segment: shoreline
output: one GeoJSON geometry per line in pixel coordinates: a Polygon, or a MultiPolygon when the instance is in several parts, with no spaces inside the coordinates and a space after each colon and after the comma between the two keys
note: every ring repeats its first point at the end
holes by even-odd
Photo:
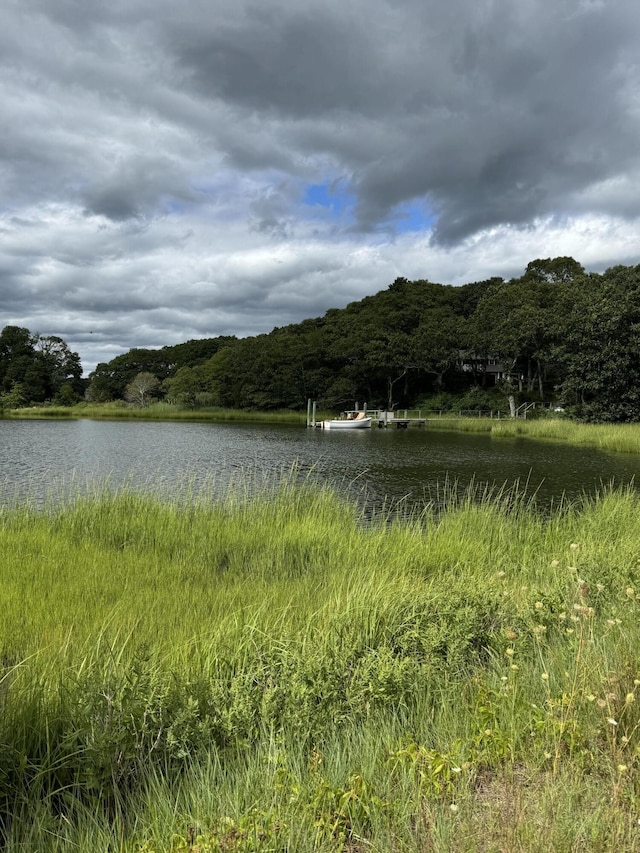
{"type": "MultiPolygon", "coordinates": [[[[534,440],[561,442],[592,447],[605,451],[640,454],[640,423],[593,424],[574,421],[567,418],[513,419],[498,419],[467,417],[456,418],[444,416],[440,418],[427,419],[421,429],[473,433],[488,433],[495,438],[522,438],[534,440]]],[[[3,413],[6,420],[35,419],[55,419],[138,420],[145,421],[276,424],[306,426],[305,412],[285,411],[266,412],[225,409],[203,410],[178,410],[168,404],[155,404],[143,410],[121,406],[82,404],[74,407],[45,407],[13,410],[3,413]]],[[[319,413],[318,419],[329,417],[328,413],[319,413]]]]}

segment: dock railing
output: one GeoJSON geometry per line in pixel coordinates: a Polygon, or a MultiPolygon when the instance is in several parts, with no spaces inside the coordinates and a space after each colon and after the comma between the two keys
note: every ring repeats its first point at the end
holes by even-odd
{"type": "MultiPolygon", "coordinates": [[[[510,413],[501,410],[479,409],[460,409],[456,411],[424,409],[399,409],[395,410],[377,409],[369,409],[366,403],[362,406],[356,404],[354,409],[348,410],[347,414],[354,415],[361,412],[369,416],[380,426],[394,425],[399,428],[413,424],[420,426],[424,425],[426,421],[435,421],[439,419],[452,419],[470,417],[497,419],[511,419],[510,413]]],[[[527,418],[528,413],[539,408],[545,409],[552,408],[552,403],[522,403],[516,410],[515,418],[527,418]]],[[[307,410],[307,426],[313,426],[320,425],[316,418],[316,401],[309,400],[307,410]]]]}

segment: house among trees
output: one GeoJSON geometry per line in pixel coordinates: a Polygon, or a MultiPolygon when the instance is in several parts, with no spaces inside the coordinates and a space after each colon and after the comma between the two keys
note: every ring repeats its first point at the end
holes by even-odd
{"type": "Polygon", "coordinates": [[[498,358],[461,353],[459,364],[459,369],[464,373],[470,373],[483,387],[494,387],[510,379],[512,383],[521,389],[525,378],[524,374],[510,366],[498,358]]]}

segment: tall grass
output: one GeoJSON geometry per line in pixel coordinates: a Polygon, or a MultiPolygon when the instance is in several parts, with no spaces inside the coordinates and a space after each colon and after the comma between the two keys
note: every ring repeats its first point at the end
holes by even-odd
{"type": "Polygon", "coordinates": [[[290,410],[258,411],[218,408],[187,409],[164,402],[158,402],[142,408],[120,402],[116,403],[95,404],[81,403],[71,407],[51,406],[30,407],[4,411],[3,417],[27,419],[74,418],[179,421],[198,421],[248,423],[273,423],[302,425],[306,424],[306,414],[290,410]]]}
{"type": "Polygon", "coordinates": [[[594,447],[606,451],[630,453],[640,453],[640,424],[586,424],[563,418],[547,418],[536,420],[512,419],[466,418],[452,419],[428,420],[425,425],[427,429],[488,433],[495,437],[518,437],[566,442],[573,444],[594,447]]]}
{"type": "Polygon", "coordinates": [[[370,518],[326,488],[285,483],[259,492],[232,490],[225,497],[165,500],[126,492],[73,498],[38,511],[25,505],[0,511],[0,587],[3,597],[0,643],[0,825],[6,850],[249,851],[635,849],[638,828],[635,810],[640,742],[637,690],[640,685],[640,570],[639,497],[631,491],[609,491],[543,519],[531,504],[507,494],[451,500],[445,512],[429,507],[409,518],[370,518]]]}

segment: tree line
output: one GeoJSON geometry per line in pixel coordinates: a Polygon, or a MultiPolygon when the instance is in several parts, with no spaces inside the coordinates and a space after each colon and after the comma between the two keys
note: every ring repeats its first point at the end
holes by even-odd
{"type": "Polygon", "coordinates": [[[399,278],[382,291],[340,309],[331,309],[323,316],[272,330],[267,334],[244,338],[216,338],[155,350],[133,350],[95,368],[88,393],[98,399],[163,397],[171,402],[192,407],[210,405],[248,409],[303,409],[309,397],[330,410],[350,406],[357,400],[379,408],[409,407],[453,394],[482,402],[494,398],[553,402],[588,420],[640,420],[640,267],[614,266],[602,274],[589,273],[572,257],[532,260],[520,277],[508,280],[493,278],[457,286],[399,278]],[[147,385],[144,393],[135,384],[147,385]]]}
{"type": "MultiPolygon", "coordinates": [[[[187,342],[158,349],[134,349],[96,367],[89,377],[86,398],[98,402],[124,400],[142,406],[157,398],[189,408],[212,406],[247,409],[304,409],[310,397],[327,409],[347,408],[357,400],[378,408],[425,406],[455,395],[482,405],[539,401],[552,402],[587,420],[640,420],[640,266],[614,266],[602,274],[589,273],[572,257],[532,260],[520,277],[507,280],[498,277],[457,286],[398,278],[383,291],[316,318],[274,329],[270,333],[240,339],[227,336],[187,342]]],[[[0,387],[8,394],[13,376],[0,346],[0,387]]],[[[36,400],[61,391],[43,385],[36,400]]],[[[31,381],[23,378],[21,388],[31,387],[31,381]]],[[[43,345],[31,342],[38,353],[43,345]]]]}
{"type": "Polygon", "coordinates": [[[44,336],[32,333],[26,328],[8,325],[0,333],[0,409],[52,401],[62,405],[71,405],[83,396],[84,390],[81,361],[78,353],[71,351],[65,341],[57,336],[44,336]]]}

